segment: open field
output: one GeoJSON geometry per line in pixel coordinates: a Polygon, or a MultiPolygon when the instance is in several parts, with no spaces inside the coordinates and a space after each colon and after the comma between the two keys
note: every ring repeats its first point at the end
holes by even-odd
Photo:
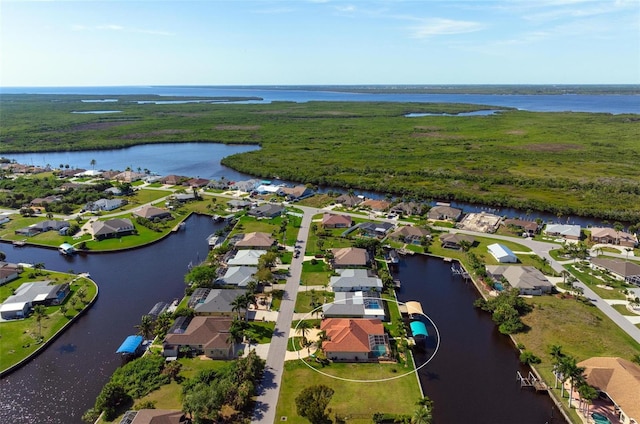
{"type": "Polygon", "coordinates": [[[428,116],[407,119],[406,113],[451,113],[485,109],[501,109],[487,106],[452,104],[312,102],[302,104],[283,102],[268,104],[185,104],[173,106],[131,103],[128,96],[118,96],[120,114],[107,116],[69,113],[93,108],[92,104],[80,103],[80,96],[4,95],[3,100],[3,123],[0,129],[1,152],[101,149],[139,144],[184,141],[260,144],[263,149],[228,157],[222,162],[235,169],[261,177],[279,177],[297,182],[365,189],[427,199],[450,199],[549,212],[561,215],[573,214],[636,222],[640,219],[637,197],[640,193],[640,170],[636,165],[640,159],[637,147],[640,119],[635,114],[548,113],[507,110],[489,116],[428,116]]]}

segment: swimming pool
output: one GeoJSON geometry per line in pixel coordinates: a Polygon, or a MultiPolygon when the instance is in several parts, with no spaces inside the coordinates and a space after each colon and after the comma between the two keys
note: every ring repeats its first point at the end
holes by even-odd
{"type": "Polygon", "coordinates": [[[604,415],[597,412],[595,412],[591,414],[591,415],[594,420],[595,423],[598,424],[611,424],[611,421],[604,415]]]}

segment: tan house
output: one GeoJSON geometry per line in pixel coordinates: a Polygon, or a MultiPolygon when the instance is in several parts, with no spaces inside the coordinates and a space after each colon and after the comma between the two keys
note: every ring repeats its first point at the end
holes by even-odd
{"type": "Polygon", "coordinates": [[[184,412],[177,410],[147,409],[142,409],[137,411],[127,411],[121,422],[127,422],[131,424],[190,424],[192,421],[188,418],[184,412]],[[125,420],[130,417],[130,420],[125,420]]]}
{"type": "Polygon", "coordinates": [[[178,356],[181,348],[187,347],[197,354],[204,355],[213,359],[228,359],[232,358],[234,353],[233,344],[229,340],[232,318],[228,317],[194,316],[185,329],[180,329],[176,332],[171,333],[166,336],[163,342],[163,356],[168,357],[178,356]]]}
{"type": "Polygon", "coordinates": [[[271,248],[276,242],[274,238],[270,234],[262,232],[253,232],[244,234],[243,239],[239,241],[234,245],[239,249],[263,249],[267,250],[271,248]]]}
{"type": "Polygon", "coordinates": [[[391,204],[390,202],[383,200],[368,199],[366,200],[360,204],[360,207],[368,208],[372,210],[372,211],[381,212],[387,211],[390,208],[391,204]]]}
{"type": "Polygon", "coordinates": [[[435,220],[443,220],[458,221],[462,215],[462,209],[454,208],[450,206],[442,205],[438,205],[433,207],[428,211],[427,215],[428,219],[435,220]]]}
{"type": "Polygon", "coordinates": [[[430,231],[424,228],[417,227],[411,226],[404,226],[399,228],[388,236],[392,239],[409,244],[421,245],[423,239],[431,237],[430,231]]]}
{"type": "Polygon", "coordinates": [[[451,233],[447,233],[440,236],[441,244],[443,248],[457,249],[461,249],[460,242],[467,242],[472,246],[475,242],[475,238],[471,236],[463,234],[451,233]]]}
{"type": "Polygon", "coordinates": [[[352,247],[345,248],[338,248],[330,249],[334,256],[333,261],[333,268],[368,267],[370,260],[369,254],[365,249],[352,247]]]}
{"type": "Polygon", "coordinates": [[[333,214],[325,213],[322,218],[322,224],[321,224],[323,228],[348,228],[352,226],[352,219],[350,216],[346,215],[333,214]]]}
{"type": "Polygon", "coordinates": [[[321,346],[329,360],[347,362],[371,362],[390,358],[391,352],[388,337],[385,332],[382,322],[378,319],[338,318],[330,318],[322,321],[320,330],[325,332],[326,339],[321,346]]]}
{"type": "Polygon", "coordinates": [[[337,203],[349,208],[359,205],[363,200],[361,197],[355,195],[347,194],[343,194],[336,198],[336,203],[337,203]]]}
{"type": "Polygon", "coordinates": [[[608,270],[617,278],[633,284],[640,285],[640,264],[632,261],[627,261],[616,259],[610,259],[599,257],[590,259],[592,268],[608,270]]]}
{"type": "Polygon", "coordinates": [[[623,424],[640,423],[640,366],[637,365],[625,359],[617,357],[593,357],[577,364],[580,367],[585,367],[584,375],[587,383],[600,391],[605,393],[614,404],[619,417],[619,422],[623,424]]]}
{"type": "Polygon", "coordinates": [[[163,219],[172,218],[171,214],[168,210],[155,207],[154,206],[146,205],[137,210],[133,211],[133,215],[151,220],[156,219],[163,219]]]}
{"type": "Polygon", "coordinates": [[[618,231],[612,228],[602,227],[591,228],[591,240],[595,243],[610,244],[633,248],[638,244],[638,240],[636,236],[622,231],[618,231]]]}
{"type": "Polygon", "coordinates": [[[527,234],[527,235],[532,236],[536,234],[540,231],[541,226],[536,221],[532,221],[517,219],[506,219],[501,223],[508,227],[513,227],[517,229],[521,230],[527,234]]]}

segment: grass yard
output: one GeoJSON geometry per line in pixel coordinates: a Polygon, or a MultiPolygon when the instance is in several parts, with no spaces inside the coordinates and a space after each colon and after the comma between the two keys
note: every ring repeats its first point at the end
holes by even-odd
{"type": "MultiPolygon", "coordinates": [[[[298,313],[309,313],[323,303],[332,303],[335,297],[335,293],[326,291],[312,290],[310,291],[299,291],[297,295],[294,311],[298,313]]],[[[316,310],[321,313],[322,309],[316,310]]]]}
{"type": "Polygon", "coordinates": [[[310,261],[303,262],[303,265],[301,277],[301,283],[306,286],[312,286],[321,285],[326,286],[328,283],[332,272],[327,264],[322,260],[317,260],[317,262],[314,266],[310,261]]]}
{"type": "Polygon", "coordinates": [[[316,194],[298,202],[299,205],[318,208],[322,208],[327,206],[331,204],[335,201],[335,197],[333,197],[327,194],[316,194]]]}
{"type": "MultiPolygon", "coordinates": [[[[372,415],[377,412],[405,414],[411,414],[415,408],[415,402],[422,397],[414,374],[382,382],[348,382],[322,375],[310,369],[299,360],[285,362],[280,395],[276,412],[276,420],[280,421],[281,417],[286,416],[289,423],[309,423],[306,419],[299,416],[296,411],[295,399],[302,389],[309,386],[323,384],[332,388],[335,392],[329,405],[333,412],[341,417],[346,417],[349,423],[371,423],[372,415]]],[[[395,364],[332,364],[323,368],[318,363],[312,363],[317,369],[345,378],[357,380],[370,380],[396,377],[408,371],[403,366],[395,364]]]]}
{"type": "Polygon", "coordinates": [[[618,304],[616,305],[611,305],[613,308],[621,314],[625,316],[639,316],[639,314],[636,314],[632,312],[627,309],[626,305],[618,304]]]}

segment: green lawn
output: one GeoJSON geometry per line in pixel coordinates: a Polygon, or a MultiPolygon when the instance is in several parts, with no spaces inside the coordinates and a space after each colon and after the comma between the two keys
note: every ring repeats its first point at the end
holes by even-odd
{"type": "MultiPolygon", "coordinates": [[[[295,306],[295,312],[300,313],[306,313],[311,312],[314,308],[312,305],[312,300],[315,300],[316,304],[328,303],[332,302],[335,297],[335,293],[322,290],[314,290],[310,291],[299,291],[297,295],[295,306]]],[[[320,313],[323,311],[319,308],[318,312],[320,313]]]]}
{"type": "Polygon", "coordinates": [[[316,264],[312,265],[311,261],[307,261],[303,262],[303,267],[301,277],[301,281],[303,285],[327,285],[332,272],[327,264],[322,260],[318,259],[316,264]]]}
{"type": "Polygon", "coordinates": [[[626,305],[616,304],[618,305],[612,305],[613,308],[621,314],[627,316],[639,316],[639,315],[632,312],[627,309],[626,305]]]}
{"type": "MultiPolygon", "coordinates": [[[[414,374],[382,382],[352,382],[344,381],[322,375],[310,369],[299,360],[286,362],[283,374],[279,399],[276,411],[276,420],[280,421],[283,416],[287,416],[287,422],[296,423],[309,423],[306,419],[299,416],[296,411],[295,398],[305,387],[321,384],[331,387],[335,392],[329,406],[333,412],[342,417],[347,417],[349,423],[371,423],[372,415],[377,412],[405,414],[411,414],[415,408],[415,402],[422,397],[414,374]]],[[[318,363],[312,363],[314,367],[323,372],[345,378],[363,381],[396,377],[407,372],[411,368],[405,368],[401,365],[393,364],[332,364],[323,368],[318,363]]]]}

